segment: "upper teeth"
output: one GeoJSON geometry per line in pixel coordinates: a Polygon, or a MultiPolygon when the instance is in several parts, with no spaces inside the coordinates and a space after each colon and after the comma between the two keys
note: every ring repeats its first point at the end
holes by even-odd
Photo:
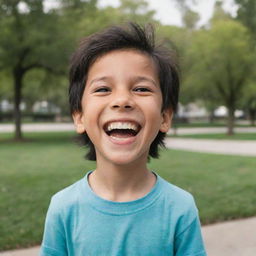
{"type": "Polygon", "coordinates": [[[111,122],[113,123],[109,123],[107,127],[107,131],[110,131],[114,129],[131,129],[136,131],[138,130],[138,126],[136,124],[128,122],[111,122]]]}

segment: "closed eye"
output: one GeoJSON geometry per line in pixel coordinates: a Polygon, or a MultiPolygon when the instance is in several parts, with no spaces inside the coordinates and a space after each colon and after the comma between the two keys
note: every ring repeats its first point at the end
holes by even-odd
{"type": "Polygon", "coordinates": [[[93,91],[97,93],[99,92],[100,93],[110,92],[110,88],[106,87],[101,87],[96,89],[93,91]]]}
{"type": "Polygon", "coordinates": [[[134,90],[134,91],[139,92],[151,92],[151,89],[150,89],[146,87],[136,87],[134,90]]]}

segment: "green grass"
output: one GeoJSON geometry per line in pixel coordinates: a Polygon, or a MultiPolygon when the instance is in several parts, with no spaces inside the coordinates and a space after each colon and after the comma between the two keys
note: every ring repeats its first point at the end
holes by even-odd
{"type": "Polygon", "coordinates": [[[230,156],[210,154],[181,151],[168,150],[162,153],[161,159],[153,161],[151,165],[155,170],[159,170],[160,175],[168,181],[181,187],[187,190],[193,194],[196,200],[200,213],[201,220],[203,224],[207,224],[227,220],[252,216],[256,215],[256,202],[255,189],[256,171],[255,173],[256,159],[253,157],[246,157],[230,156]]]}
{"type": "MultiPolygon", "coordinates": [[[[188,138],[201,139],[205,139],[230,140],[256,140],[256,133],[235,133],[234,135],[230,136],[226,134],[216,133],[217,134],[214,133],[210,134],[192,134],[173,136],[175,137],[188,138]]],[[[172,135],[169,137],[173,137],[172,135]]]]}
{"type": "MultiPolygon", "coordinates": [[[[83,159],[84,150],[71,142],[73,134],[67,132],[63,133],[36,133],[27,135],[27,143],[9,142],[10,134],[1,134],[0,143],[0,206],[0,250],[31,246],[41,242],[45,216],[50,198],[54,193],[84,176],[87,171],[95,167],[94,163],[83,159]]],[[[170,182],[190,191],[195,197],[203,224],[256,215],[256,207],[255,186],[256,174],[255,170],[256,159],[252,157],[243,157],[196,153],[171,150],[164,150],[160,159],[151,161],[149,167],[170,182]]]]}

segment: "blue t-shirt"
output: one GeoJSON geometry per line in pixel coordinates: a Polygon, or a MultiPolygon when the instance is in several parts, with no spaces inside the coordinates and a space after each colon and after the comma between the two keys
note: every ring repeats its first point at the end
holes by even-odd
{"type": "Polygon", "coordinates": [[[150,192],[143,197],[137,200],[126,202],[115,202],[102,199],[93,192],[88,183],[88,178],[89,172],[85,177],[77,182],[54,195],[51,201],[46,218],[44,235],[41,250],[41,256],[158,256],[206,256],[201,234],[198,212],[192,196],[187,192],[169,183],[157,175],[157,179],[156,183],[150,192]]]}

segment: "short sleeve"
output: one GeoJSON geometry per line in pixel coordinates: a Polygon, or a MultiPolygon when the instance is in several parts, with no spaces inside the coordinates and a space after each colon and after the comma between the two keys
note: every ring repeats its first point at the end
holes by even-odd
{"type": "Polygon", "coordinates": [[[192,221],[192,222],[182,233],[178,234],[175,240],[175,256],[207,256],[204,246],[204,245],[201,232],[200,222],[198,216],[192,221]]]}
{"type": "Polygon", "coordinates": [[[43,239],[40,254],[40,256],[66,256],[67,254],[65,235],[64,229],[63,222],[61,218],[61,213],[53,199],[52,198],[47,214],[45,224],[43,239]]]}

